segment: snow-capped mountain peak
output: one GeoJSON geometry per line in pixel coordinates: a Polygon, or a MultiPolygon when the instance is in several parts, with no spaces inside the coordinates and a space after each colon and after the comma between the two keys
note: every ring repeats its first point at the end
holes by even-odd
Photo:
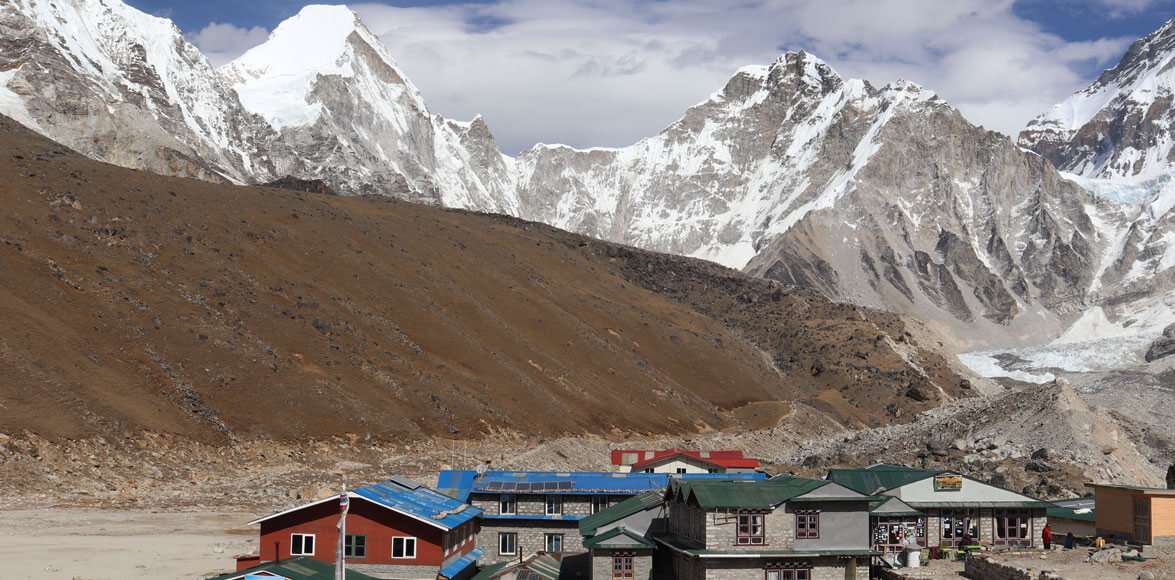
{"type": "Polygon", "coordinates": [[[1020,144],[1042,154],[1061,169],[1086,177],[1148,179],[1169,173],[1175,165],[1175,137],[1175,108],[1171,105],[1175,94],[1175,17],[1148,36],[1135,42],[1116,66],[1103,72],[1096,81],[1030,122],[1020,136],[1020,144]]]}
{"type": "Polygon", "coordinates": [[[252,48],[221,69],[222,74],[230,81],[247,109],[261,115],[275,128],[310,125],[318,119],[322,108],[312,95],[317,80],[323,76],[355,77],[359,67],[368,67],[377,78],[370,88],[386,93],[382,96],[397,100],[402,92],[419,110],[425,110],[419,91],[406,79],[377,37],[366,28],[351,9],[343,5],[308,5],[278,26],[264,43],[252,48]],[[390,88],[394,94],[386,94],[390,88]]]}

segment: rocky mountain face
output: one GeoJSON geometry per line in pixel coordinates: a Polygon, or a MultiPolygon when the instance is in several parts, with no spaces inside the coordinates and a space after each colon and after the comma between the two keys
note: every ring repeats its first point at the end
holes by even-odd
{"type": "Polygon", "coordinates": [[[1121,342],[1122,361],[1149,362],[1169,352],[1163,330],[1175,317],[1175,182],[1175,18],[1148,36],[1134,43],[1116,66],[1107,70],[1093,83],[1031,122],[1018,138],[1021,145],[1039,153],[1063,171],[1065,177],[1090,191],[1105,207],[1098,229],[1108,241],[1090,283],[1089,309],[1060,339],[1066,343],[1085,343],[1105,352],[1107,338],[1121,342]],[[1153,339],[1161,343],[1150,349],[1144,343],[1153,339]]]}
{"type": "Polygon", "coordinates": [[[1170,173],[1170,167],[1175,161],[1175,124],[1175,108],[1172,100],[1175,95],[1175,18],[1149,35],[1134,43],[1116,66],[1107,70],[1092,84],[1029,123],[1018,139],[1021,144],[1038,152],[1064,171],[1088,177],[1111,178],[1147,177],[1170,173]]]}
{"type": "Polygon", "coordinates": [[[165,174],[241,183],[264,183],[284,177],[324,181],[341,193],[383,195],[456,207],[510,212],[514,207],[506,163],[481,119],[464,124],[433,115],[378,41],[345,6],[309,6],[277,28],[269,40],[218,72],[169,20],[144,14],[117,0],[16,0],[0,4],[0,111],[50,137],[96,159],[165,174]]]}
{"type": "Polygon", "coordinates": [[[276,28],[266,42],[250,50],[220,71],[220,77],[235,89],[245,109],[264,118],[281,135],[270,156],[277,174],[325,180],[344,193],[385,195],[454,207],[518,213],[509,183],[508,160],[500,152],[481,118],[465,124],[431,114],[416,87],[408,81],[376,37],[345,6],[308,6],[276,28]]]}
{"type": "Polygon", "coordinates": [[[0,3],[0,111],[88,156],[116,164],[168,174],[215,180],[245,181],[273,176],[273,166],[264,159],[274,136],[264,120],[241,107],[231,86],[214,70],[200,51],[184,40],[179,30],[168,20],[147,15],[116,0],[13,0],[0,3]]]}
{"type": "MultiPolygon", "coordinates": [[[[957,338],[961,346],[1041,342],[1058,335],[1111,287],[1132,290],[1133,271],[1161,265],[1159,245],[1174,234],[1164,216],[1174,203],[1152,202],[1145,215],[1086,193],[1093,186],[1062,179],[1049,160],[1094,177],[1105,171],[1150,172],[1125,149],[1118,162],[1059,161],[1065,151],[1103,151],[1073,126],[1077,117],[1036,123],[1038,137],[1024,137],[1042,156],[1020,149],[1004,137],[975,126],[931,91],[903,81],[881,87],[839,76],[829,65],[804,52],[788,53],[770,65],[742,68],[718,91],[659,134],[622,148],[584,150],[542,144],[513,157],[502,154],[483,118],[461,123],[433,114],[381,44],[346,7],[309,6],[277,28],[266,42],[217,71],[168,22],[144,15],[115,0],[19,0],[0,6],[0,111],[94,158],[158,172],[246,183],[268,183],[281,179],[319,181],[340,194],[372,194],[522,217],[614,242],[705,259],[819,292],[833,299],[918,315],[957,338]]],[[[1132,49],[1117,74],[1106,73],[1090,102],[1118,103],[1146,129],[1130,131],[1134,151],[1149,143],[1168,156],[1160,96],[1144,109],[1106,96],[1111,86],[1159,92],[1167,73],[1169,25],[1132,49]]]]}
{"type": "Polygon", "coordinates": [[[901,81],[878,89],[863,81],[842,79],[827,64],[808,54],[795,51],[770,66],[743,69],[721,90],[659,135],[622,150],[583,150],[541,146],[519,157],[519,196],[526,216],[596,236],[668,252],[706,257],[769,278],[818,290],[835,299],[920,315],[974,341],[1038,339],[1058,330],[1080,310],[1103,242],[1093,223],[1091,198],[1080,188],[1064,180],[1041,157],[1020,150],[1006,138],[970,124],[954,108],[920,86],[901,81]]]}

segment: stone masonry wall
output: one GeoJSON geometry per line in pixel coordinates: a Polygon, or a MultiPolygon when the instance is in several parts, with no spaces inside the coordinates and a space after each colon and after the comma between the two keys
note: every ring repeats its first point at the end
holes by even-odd
{"type": "Polygon", "coordinates": [[[795,516],[786,512],[782,506],[775,510],[765,513],[765,545],[737,545],[737,517],[734,513],[726,514],[712,512],[706,513],[706,532],[705,541],[707,549],[733,549],[750,551],[790,549],[795,541],[795,516]]]}
{"type": "MultiPolygon", "coordinates": [[[[544,515],[546,511],[546,496],[541,494],[521,494],[515,496],[517,502],[516,513],[520,515],[524,514],[533,515],[544,515]]],[[[569,515],[591,515],[591,496],[585,495],[559,495],[563,498],[562,513],[569,515]]],[[[484,513],[491,515],[500,515],[500,503],[498,495],[486,494],[473,494],[470,499],[471,504],[483,510],[484,513]]],[[[623,498],[616,498],[617,502],[623,498]]]]}
{"type": "MultiPolygon", "coordinates": [[[[770,564],[770,560],[754,559],[715,559],[705,561],[706,573],[705,580],[762,580],[770,564]]],[[[869,580],[869,558],[848,558],[822,557],[809,560],[812,580],[845,580],[848,566],[855,566],[857,580],[869,580]]]]}
{"type": "Polygon", "coordinates": [[[518,559],[545,550],[546,534],[563,534],[563,549],[564,553],[584,552],[583,539],[578,530],[577,522],[572,521],[562,522],[521,522],[497,523],[490,520],[483,520],[481,528],[477,536],[477,546],[484,551],[483,561],[495,562],[518,559]],[[499,555],[499,532],[513,532],[517,534],[517,555],[499,555]]]}
{"type": "MultiPolygon", "coordinates": [[[[605,552],[593,553],[591,564],[592,569],[591,576],[592,580],[612,580],[612,554],[605,552]]],[[[634,580],[650,580],[652,577],[652,554],[636,555],[633,562],[634,580]]]]}
{"type": "Polygon", "coordinates": [[[1038,575],[1033,571],[996,562],[985,556],[967,558],[965,565],[964,575],[972,580],[1061,580],[1060,576],[1050,571],[1041,571],[1038,575]]]}

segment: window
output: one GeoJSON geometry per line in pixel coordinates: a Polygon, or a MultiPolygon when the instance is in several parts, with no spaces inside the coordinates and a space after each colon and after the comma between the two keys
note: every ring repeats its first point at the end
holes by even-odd
{"type": "Polygon", "coordinates": [[[655,473],[654,468],[646,468],[642,471],[644,471],[644,473],[655,473]]]}
{"type": "Polygon", "coordinates": [[[499,513],[506,515],[515,515],[517,512],[517,500],[515,495],[501,495],[499,501],[499,513]]]}
{"type": "Polygon", "coordinates": [[[562,553],[563,549],[563,534],[545,534],[545,549],[547,553],[562,553]]]}
{"type": "Polygon", "coordinates": [[[761,513],[740,512],[737,517],[737,538],[736,543],[739,545],[765,545],[764,515],[761,513]]]}
{"type": "Polygon", "coordinates": [[[513,532],[501,532],[499,535],[499,555],[517,555],[517,534],[513,532]]]}
{"type": "Polygon", "coordinates": [[[416,559],[416,547],[417,539],[414,537],[392,537],[392,559],[416,559]]]}
{"type": "Polygon", "coordinates": [[[765,570],[765,580],[810,580],[811,576],[811,572],[810,568],[770,568],[765,570]]]}
{"type": "Polygon", "coordinates": [[[546,495],[546,509],[545,511],[546,515],[558,515],[562,514],[562,497],[555,495],[546,495]]]}
{"type": "Polygon", "coordinates": [[[592,496],[591,514],[599,513],[609,508],[609,498],[606,496],[592,496]]]}
{"type": "Polygon", "coordinates": [[[976,542],[980,539],[979,532],[979,515],[977,509],[960,509],[958,510],[943,510],[941,514],[942,538],[950,541],[954,544],[958,544],[967,536],[971,541],[976,542]]]}
{"type": "Polygon", "coordinates": [[[677,474],[687,474],[688,472],[687,468],[681,467],[680,467],[675,470],[677,474]]]}
{"type": "Polygon", "coordinates": [[[1032,539],[1030,514],[1025,510],[995,510],[994,515],[995,543],[1018,545],[1031,545],[1032,539]]]}
{"type": "Polygon", "coordinates": [[[633,555],[614,555],[612,558],[612,578],[633,578],[634,574],[633,555]]]}
{"type": "Polygon", "coordinates": [[[313,556],[315,552],[315,535],[311,534],[300,534],[296,533],[291,535],[291,548],[290,552],[292,556],[313,556]]]}
{"type": "Polygon", "coordinates": [[[347,558],[366,558],[366,535],[346,535],[344,543],[344,556],[347,558]]]}
{"type": "Polygon", "coordinates": [[[817,539],[820,537],[819,530],[819,511],[815,510],[796,510],[796,539],[817,539]]]}

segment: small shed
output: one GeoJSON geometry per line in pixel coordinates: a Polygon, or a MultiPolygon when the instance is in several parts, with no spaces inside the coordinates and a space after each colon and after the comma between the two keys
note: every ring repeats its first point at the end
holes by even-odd
{"type": "Polygon", "coordinates": [[[1094,489],[1096,533],[1101,536],[1125,540],[1145,544],[1175,541],[1175,489],[1170,489],[1100,483],[1091,483],[1087,485],[1094,489]]]}

